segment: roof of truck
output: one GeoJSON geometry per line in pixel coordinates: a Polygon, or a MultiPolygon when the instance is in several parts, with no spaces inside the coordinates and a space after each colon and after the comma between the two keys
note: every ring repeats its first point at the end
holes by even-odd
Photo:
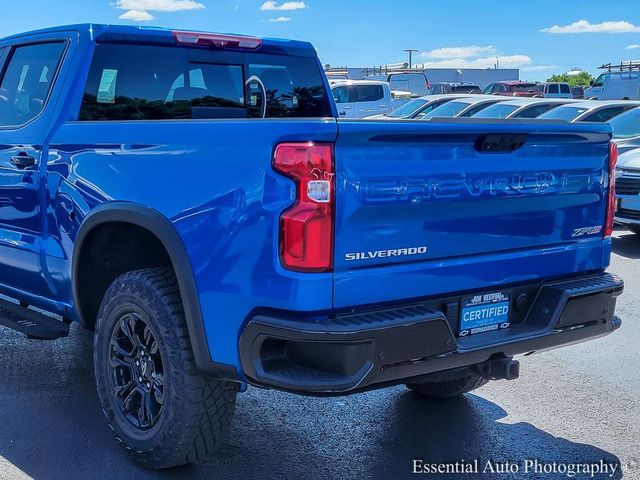
{"type": "MultiPolygon", "coordinates": [[[[80,24],[59,26],[36,30],[0,38],[0,43],[28,36],[48,34],[59,32],[78,32],[87,34],[91,40],[119,40],[124,41],[128,40],[155,41],[166,42],[171,41],[175,42],[174,32],[183,32],[220,35],[249,38],[258,38],[233,33],[213,32],[207,32],[185,29],[174,29],[146,26],[118,25],[86,23],[80,24]]],[[[259,38],[264,46],[280,48],[291,54],[305,54],[309,56],[316,56],[315,48],[308,42],[268,38],[259,38]]]]}

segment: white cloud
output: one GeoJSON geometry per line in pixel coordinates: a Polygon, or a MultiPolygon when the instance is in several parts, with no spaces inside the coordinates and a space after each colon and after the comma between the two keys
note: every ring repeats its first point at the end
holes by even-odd
{"type": "Polygon", "coordinates": [[[627,21],[607,21],[596,24],[592,24],[588,21],[583,19],[564,26],[556,25],[540,30],[542,32],[554,34],[567,34],[590,33],[631,33],[640,32],[640,26],[637,26],[627,21]]]}
{"type": "Polygon", "coordinates": [[[152,21],[155,17],[147,11],[133,10],[129,10],[119,16],[118,18],[124,20],[128,20],[137,22],[152,21]]]}
{"type": "Polygon", "coordinates": [[[435,49],[430,51],[424,52],[421,55],[427,58],[447,59],[456,58],[466,58],[477,57],[483,54],[487,54],[492,53],[496,50],[494,46],[482,46],[470,45],[472,46],[452,47],[447,47],[435,49]]]}
{"type": "Polygon", "coordinates": [[[265,1],[262,5],[260,9],[262,11],[290,11],[299,10],[307,8],[307,5],[302,1],[287,1],[280,4],[274,1],[265,1]]]}
{"type": "MultiPolygon", "coordinates": [[[[488,57],[481,57],[472,59],[464,58],[453,58],[424,63],[425,68],[474,68],[479,69],[494,68],[496,63],[496,56],[490,56],[488,57]]],[[[500,68],[518,68],[530,65],[534,62],[529,56],[523,55],[498,56],[500,68]]]]}
{"type": "Polygon", "coordinates": [[[631,44],[626,47],[626,50],[631,50],[640,49],[640,44],[631,44]]]}
{"type": "Polygon", "coordinates": [[[293,19],[291,17],[281,16],[279,17],[270,19],[269,22],[280,23],[289,22],[293,19]]]}
{"type": "Polygon", "coordinates": [[[116,4],[116,8],[127,11],[118,18],[122,19],[141,22],[153,20],[154,16],[149,12],[174,12],[192,10],[198,10],[207,8],[203,4],[192,0],[117,0],[116,4]]]}

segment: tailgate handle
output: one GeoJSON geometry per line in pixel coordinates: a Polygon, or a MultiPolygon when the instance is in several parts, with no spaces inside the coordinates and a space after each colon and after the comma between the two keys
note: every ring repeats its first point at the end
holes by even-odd
{"type": "Polygon", "coordinates": [[[476,150],[486,153],[504,153],[516,151],[524,145],[527,139],[527,134],[488,134],[478,138],[475,144],[476,150]]]}

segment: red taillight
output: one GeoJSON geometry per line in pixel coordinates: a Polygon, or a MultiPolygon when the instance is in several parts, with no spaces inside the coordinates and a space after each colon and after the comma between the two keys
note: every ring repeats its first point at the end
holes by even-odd
{"type": "Polygon", "coordinates": [[[173,34],[177,43],[193,45],[217,47],[218,48],[229,48],[256,49],[262,45],[262,39],[253,37],[214,34],[194,32],[178,31],[174,31],[173,34]]]}
{"type": "Polygon", "coordinates": [[[615,216],[617,205],[615,186],[615,174],[618,157],[618,150],[617,145],[612,141],[609,146],[609,182],[608,186],[607,209],[606,220],[604,232],[604,237],[606,238],[611,236],[614,230],[615,216]]]}
{"type": "Polygon", "coordinates": [[[296,203],[281,215],[280,222],[280,236],[279,240],[281,261],[285,268],[296,271],[315,272],[331,271],[333,263],[334,197],[334,177],[333,144],[301,143],[284,143],[277,146],[274,155],[273,166],[276,171],[294,180],[296,184],[296,203]]]}

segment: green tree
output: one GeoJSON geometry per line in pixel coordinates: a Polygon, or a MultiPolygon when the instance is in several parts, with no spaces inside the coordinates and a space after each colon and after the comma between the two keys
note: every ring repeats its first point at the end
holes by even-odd
{"type": "Polygon", "coordinates": [[[595,80],[595,78],[587,72],[581,72],[580,74],[576,75],[560,74],[562,75],[554,75],[547,80],[547,82],[564,82],[569,83],[570,86],[589,86],[591,82],[595,80]]]}

